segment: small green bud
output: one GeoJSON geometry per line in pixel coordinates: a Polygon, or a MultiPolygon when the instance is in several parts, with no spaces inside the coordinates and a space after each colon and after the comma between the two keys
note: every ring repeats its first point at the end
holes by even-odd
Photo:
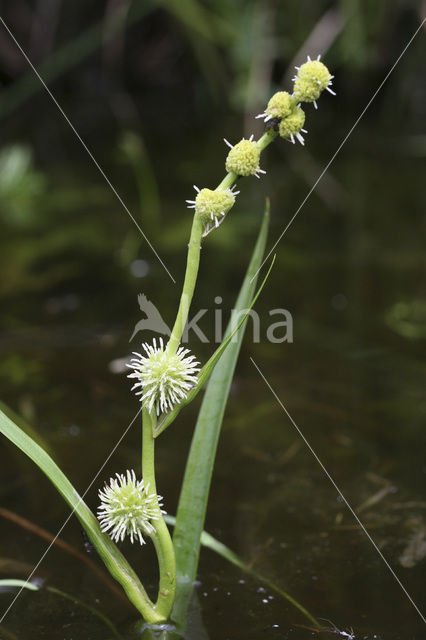
{"type": "Polygon", "coordinates": [[[228,172],[232,172],[240,176],[247,176],[254,175],[259,178],[259,173],[267,173],[259,168],[260,150],[257,145],[253,140],[253,134],[249,140],[243,139],[233,147],[226,139],[225,142],[231,149],[226,160],[226,169],[228,172]]]}
{"type": "Polygon", "coordinates": [[[294,85],[293,92],[294,96],[298,101],[305,102],[313,102],[317,108],[316,101],[320,96],[323,90],[326,89],[335,96],[335,92],[330,89],[331,82],[333,77],[326,66],[320,60],[320,56],[315,60],[311,60],[308,55],[308,61],[300,66],[300,68],[296,67],[297,73],[294,79],[294,85]]]}
{"type": "Polygon", "coordinates": [[[194,208],[196,212],[200,217],[204,225],[204,237],[214,228],[217,228],[223,220],[226,214],[231,208],[235,202],[235,197],[239,192],[232,189],[221,189],[211,190],[207,188],[199,189],[194,184],[194,188],[197,192],[196,200],[187,200],[188,208],[194,208]]]}
{"type": "Polygon", "coordinates": [[[294,106],[290,114],[286,117],[282,119],[279,125],[279,133],[282,138],[290,138],[293,143],[295,142],[295,136],[303,146],[304,143],[304,139],[300,132],[307,132],[303,127],[305,120],[305,113],[300,107],[294,106]]]}

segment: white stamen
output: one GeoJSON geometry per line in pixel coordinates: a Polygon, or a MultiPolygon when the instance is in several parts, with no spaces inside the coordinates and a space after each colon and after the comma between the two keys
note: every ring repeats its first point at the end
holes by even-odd
{"type": "Polygon", "coordinates": [[[150,521],[158,519],[158,508],[162,513],[166,513],[161,508],[161,497],[154,494],[148,494],[148,484],[145,488],[143,480],[137,482],[135,472],[127,470],[126,475],[117,473],[115,478],[111,478],[109,485],[105,483],[103,490],[98,491],[101,503],[97,513],[101,530],[108,533],[115,542],[123,541],[126,534],[130,537],[131,542],[138,539],[141,545],[145,542],[142,536],[142,532],[151,535],[155,530],[150,521]]]}
{"type": "Polygon", "coordinates": [[[145,343],[142,346],[146,356],[137,353],[127,366],[134,371],[127,376],[136,380],[132,388],[140,398],[143,405],[150,412],[155,409],[157,415],[172,408],[186,396],[192,386],[196,384],[198,379],[196,374],[199,370],[193,356],[186,357],[188,351],[180,347],[175,354],[169,355],[165,350],[162,338],[159,338],[159,348],[154,338],[153,346],[145,343]]]}

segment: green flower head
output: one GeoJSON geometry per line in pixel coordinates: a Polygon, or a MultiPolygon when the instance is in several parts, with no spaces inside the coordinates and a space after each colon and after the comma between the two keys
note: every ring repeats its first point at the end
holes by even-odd
{"type": "Polygon", "coordinates": [[[194,208],[196,212],[200,217],[204,225],[204,231],[203,236],[205,236],[222,223],[226,214],[232,207],[235,202],[235,198],[239,191],[235,191],[234,188],[211,190],[207,188],[199,189],[194,185],[197,195],[195,200],[185,200],[188,204],[188,208],[194,208]]]}
{"type": "Polygon", "coordinates": [[[320,55],[313,61],[308,55],[308,61],[299,67],[296,67],[297,73],[294,79],[294,83],[293,94],[298,101],[303,102],[313,102],[316,109],[317,107],[316,100],[320,97],[321,93],[325,89],[335,96],[335,92],[330,87],[333,78],[328,69],[320,60],[320,55]]]}
{"type": "Polygon", "coordinates": [[[268,103],[266,110],[262,113],[257,115],[256,118],[263,118],[265,122],[266,122],[274,118],[278,118],[281,119],[287,117],[290,113],[292,109],[292,98],[288,92],[283,91],[279,91],[272,96],[268,103]]]}
{"type": "Polygon", "coordinates": [[[232,172],[240,176],[246,176],[255,175],[258,179],[260,173],[267,173],[259,168],[260,150],[256,143],[253,140],[253,134],[249,140],[243,139],[234,146],[230,144],[226,139],[225,142],[230,148],[226,161],[226,169],[228,172],[232,172]]]}
{"type": "Polygon", "coordinates": [[[279,133],[281,137],[286,139],[290,138],[291,142],[295,143],[295,137],[304,146],[304,139],[300,132],[308,133],[303,127],[305,120],[305,113],[300,107],[294,106],[288,116],[282,119],[279,125],[279,133]]]}

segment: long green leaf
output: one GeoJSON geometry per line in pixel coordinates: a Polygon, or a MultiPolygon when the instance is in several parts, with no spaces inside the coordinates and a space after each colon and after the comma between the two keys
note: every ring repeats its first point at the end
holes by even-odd
{"type": "Polygon", "coordinates": [[[171,411],[165,414],[159,421],[153,433],[154,437],[158,437],[167,427],[171,425],[183,407],[190,403],[196,396],[210,377],[218,361],[231,341],[245,322],[251,309],[254,305],[264,286],[268,278],[275,261],[274,255],[270,266],[258,290],[252,300],[248,308],[243,308],[238,311],[245,311],[235,327],[231,320],[228,332],[220,345],[202,368],[198,376],[197,384],[191,389],[186,398],[171,411]]]}
{"type": "MultiPolygon", "coordinates": [[[[184,625],[187,607],[191,596],[198,564],[201,534],[203,530],[212,473],[219,435],[228,395],[245,328],[245,323],[238,331],[236,341],[230,343],[217,364],[209,381],[199,414],[186,466],[179,502],[173,539],[176,553],[177,583],[177,596],[172,616],[179,625],[184,625]]],[[[257,242],[235,306],[236,311],[245,309],[251,304],[256,284],[256,274],[262,262],[267,235],[269,219],[269,202],[267,201],[264,215],[257,242]]],[[[232,330],[230,322],[225,335],[229,335],[232,330]]]]}
{"type": "Polygon", "coordinates": [[[0,400],[0,411],[4,412],[5,415],[21,429],[26,433],[49,454],[51,453],[49,445],[40,435],[37,430],[32,427],[20,416],[16,413],[5,403],[0,400]]]}
{"type": "Polygon", "coordinates": [[[137,576],[117,547],[108,536],[101,531],[98,521],[68,479],[48,454],[29,436],[16,425],[4,412],[0,410],[0,432],[29,457],[46,475],[73,510],[80,521],[91,541],[111,574],[123,587],[129,599],[142,614],[148,610],[152,610],[152,604],[137,576]]]}

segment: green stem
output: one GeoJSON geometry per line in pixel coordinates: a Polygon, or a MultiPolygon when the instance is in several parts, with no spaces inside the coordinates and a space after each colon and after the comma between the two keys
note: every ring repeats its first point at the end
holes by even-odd
{"type": "Polygon", "coordinates": [[[271,142],[275,140],[278,135],[278,131],[277,133],[274,129],[270,129],[265,132],[257,142],[257,145],[261,152],[262,151],[271,143],[271,142]]]}
{"type": "MultiPolygon", "coordinates": [[[[195,212],[188,247],[187,262],[184,283],[179,306],[175,322],[167,347],[169,353],[175,353],[181,341],[184,328],[188,317],[190,305],[192,300],[198,273],[203,225],[202,220],[195,212]]],[[[262,152],[279,134],[272,129],[268,129],[256,143],[262,152]]],[[[223,190],[231,188],[239,176],[233,172],[228,172],[215,190],[223,190]]]]}
{"type": "Polygon", "coordinates": [[[228,188],[232,187],[232,186],[236,180],[237,180],[238,176],[237,174],[233,172],[228,172],[216,189],[217,190],[221,189],[225,190],[228,188]]]}
{"type": "Polygon", "coordinates": [[[188,246],[187,263],[185,277],[178,311],[175,322],[167,348],[168,352],[172,354],[176,352],[182,337],[194,291],[197,278],[200,257],[201,241],[203,230],[203,223],[199,216],[195,213],[194,215],[190,238],[188,246]]]}
{"type": "MultiPolygon", "coordinates": [[[[175,554],[171,537],[157,501],[158,519],[153,522],[156,530],[151,536],[156,552],[158,561],[160,578],[159,583],[158,597],[155,606],[156,613],[165,621],[169,617],[175,600],[176,580],[175,554]]],[[[155,450],[155,441],[153,435],[156,424],[156,418],[155,413],[151,414],[144,408],[142,414],[142,469],[144,485],[149,485],[149,492],[157,495],[154,460],[155,450]]]]}

